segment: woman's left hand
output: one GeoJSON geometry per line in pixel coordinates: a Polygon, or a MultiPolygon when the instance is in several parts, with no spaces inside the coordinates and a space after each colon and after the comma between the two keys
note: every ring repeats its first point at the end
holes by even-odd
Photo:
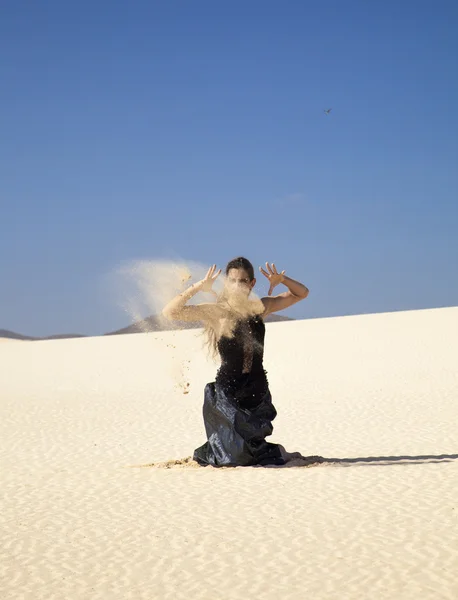
{"type": "Polygon", "coordinates": [[[283,270],[279,274],[274,263],[270,265],[266,261],[266,266],[267,272],[261,267],[259,267],[261,273],[268,279],[270,283],[270,287],[268,292],[268,296],[271,296],[273,290],[276,286],[284,281],[285,271],[283,270]]]}

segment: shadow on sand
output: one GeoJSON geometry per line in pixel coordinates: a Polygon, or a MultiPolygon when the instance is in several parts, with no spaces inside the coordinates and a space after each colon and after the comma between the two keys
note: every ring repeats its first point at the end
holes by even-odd
{"type": "Polygon", "coordinates": [[[458,459],[458,454],[423,455],[411,456],[406,455],[396,456],[377,456],[346,458],[333,458],[317,456],[303,456],[298,452],[290,453],[282,448],[282,454],[287,461],[285,465],[269,466],[269,468],[313,467],[312,466],[324,465],[345,467],[356,466],[386,466],[428,464],[440,464],[454,461],[458,459]]]}
{"type": "Polygon", "coordinates": [[[454,460],[458,459],[458,454],[442,454],[440,455],[424,455],[410,456],[406,455],[396,456],[383,456],[367,457],[345,458],[326,458],[325,461],[338,464],[342,466],[350,466],[354,465],[363,466],[388,466],[403,465],[426,464],[440,464],[454,461],[454,460]]]}
{"type": "MultiPolygon", "coordinates": [[[[426,464],[440,464],[454,461],[458,458],[458,454],[425,455],[411,456],[404,455],[400,456],[359,457],[351,458],[327,458],[320,456],[305,456],[298,452],[289,453],[281,445],[282,455],[287,462],[283,465],[255,465],[250,468],[273,468],[280,469],[301,467],[306,468],[321,466],[326,466],[330,467],[337,466],[343,467],[358,466],[384,466],[403,465],[426,464]]],[[[182,459],[173,459],[162,462],[132,465],[128,466],[135,468],[149,467],[166,469],[185,468],[207,468],[202,467],[189,456],[182,459]]],[[[219,467],[222,469],[233,469],[233,466],[219,467]]]]}

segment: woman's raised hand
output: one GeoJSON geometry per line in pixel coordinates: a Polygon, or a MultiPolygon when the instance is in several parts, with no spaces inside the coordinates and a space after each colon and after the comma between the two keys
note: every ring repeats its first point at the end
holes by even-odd
{"type": "Polygon", "coordinates": [[[261,267],[259,267],[261,273],[268,279],[270,283],[270,287],[268,293],[269,296],[271,296],[273,290],[278,284],[283,283],[285,273],[284,269],[281,273],[278,273],[275,265],[273,262],[270,266],[266,261],[266,266],[267,272],[261,267]]]}
{"type": "Polygon", "coordinates": [[[207,272],[207,273],[200,283],[201,283],[201,291],[206,292],[212,293],[212,294],[216,295],[216,293],[212,288],[213,284],[221,272],[221,268],[215,273],[216,269],[216,265],[212,265],[207,272]]]}

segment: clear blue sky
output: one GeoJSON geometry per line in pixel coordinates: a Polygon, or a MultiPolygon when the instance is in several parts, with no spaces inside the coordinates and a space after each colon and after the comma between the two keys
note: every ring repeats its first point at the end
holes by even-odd
{"type": "Polygon", "coordinates": [[[0,327],[34,336],[64,332],[99,334],[129,324],[102,282],[106,274],[124,260],[178,257],[220,266],[241,253],[258,265],[269,259],[311,288],[310,298],[285,313],[300,318],[458,305],[458,3],[454,0],[319,1],[295,0],[251,0],[172,2],[154,0],[78,2],[9,0],[0,6],[0,203],[0,327]],[[329,117],[322,110],[333,107],[329,117]]]}

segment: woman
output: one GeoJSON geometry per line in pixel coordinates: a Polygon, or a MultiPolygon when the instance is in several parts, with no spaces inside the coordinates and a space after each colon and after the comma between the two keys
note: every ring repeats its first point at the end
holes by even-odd
{"type": "Polygon", "coordinates": [[[286,308],[308,297],[309,290],[302,284],[286,276],[284,271],[278,273],[275,264],[266,263],[266,270],[260,268],[261,273],[270,281],[268,296],[258,300],[251,300],[249,296],[256,282],[252,264],[245,257],[238,257],[228,263],[225,270],[226,278],[223,291],[219,296],[212,289],[213,284],[222,271],[216,272],[216,264],[211,267],[204,278],[173,299],[163,310],[164,316],[170,320],[203,322],[208,342],[212,350],[220,355],[221,363],[214,382],[207,384],[205,389],[203,413],[208,442],[195,450],[193,458],[200,464],[217,466],[280,465],[287,461],[282,445],[266,442],[265,438],[273,433],[272,422],[277,413],[273,404],[263,363],[265,327],[263,319],[270,314],[286,308]],[[186,304],[197,292],[208,292],[216,295],[216,302],[191,305],[186,304]],[[272,290],[281,282],[287,287],[287,291],[272,297],[272,290]]]}

